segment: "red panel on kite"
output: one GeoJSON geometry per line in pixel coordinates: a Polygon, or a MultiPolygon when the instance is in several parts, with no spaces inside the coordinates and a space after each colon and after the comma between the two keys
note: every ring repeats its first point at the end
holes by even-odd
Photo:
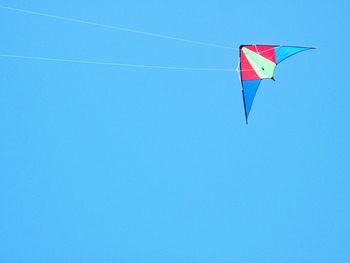
{"type": "Polygon", "coordinates": [[[255,71],[252,66],[249,62],[244,53],[241,49],[240,51],[240,58],[241,56],[240,66],[241,76],[242,80],[256,80],[260,79],[260,78],[255,71]]]}
{"type": "Polygon", "coordinates": [[[246,45],[248,46],[243,46],[246,48],[268,59],[275,63],[276,63],[275,48],[277,46],[269,45],[246,45]]]}

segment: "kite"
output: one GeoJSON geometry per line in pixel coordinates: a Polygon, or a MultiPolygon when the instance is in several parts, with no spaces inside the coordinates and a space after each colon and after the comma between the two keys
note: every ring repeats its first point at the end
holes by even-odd
{"type": "Polygon", "coordinates": [[[248,117],[257,91],[262,79],[270,79],[274,80],[274,72],[277,65],[284,60],[298,53],[315,48],[309,47],[283,46],[277,45],[241,45],[239,49],[240,57],[239,67],[245,113],[246,123],[248,123],[248,117]]]}

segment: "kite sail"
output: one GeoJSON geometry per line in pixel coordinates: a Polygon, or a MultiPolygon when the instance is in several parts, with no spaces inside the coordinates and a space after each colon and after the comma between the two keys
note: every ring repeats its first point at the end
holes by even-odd
{"type": "Polygon", "coordinates": [[[245,113],[246,122],[248,123],[248,118],[256,93],[262,79],[270,79],[274,80],[274,73],[276,65],[289,57],[300,52],[315,48],[307,47],[284,46],[274,45],[241,45],[239,49],[240,55],[240,61],[239,65],[241,82],[242,86],[242,91],[245,113]]]}

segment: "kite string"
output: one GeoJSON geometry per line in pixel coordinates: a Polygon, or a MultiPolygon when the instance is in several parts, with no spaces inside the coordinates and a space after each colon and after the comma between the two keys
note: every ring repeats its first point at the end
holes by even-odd
{"type": "Polygon", "coordinates": [[[32,11],[32,10],[16,8],[8,6],[0,5],[0,9],[22,13],[32,15],[50,18],[60,20],[77,23],[88,25],[105,28],[115,30],[138,34],[165,39],[172,40],[189,43],[199,45],[217,48],[233,50],[237,50],[239,49],[228,46],[218,44],[199,41],[182,38],[168,35],[155,33],[128,28],[99,23],[78,19],[67,17],[32,11]]]}
{"type": "Polygon", "coordinates": [[[205,71],[228,72],[233,72],[236,70],[232,68],[210,68],[188,67],[163,66],[157,65],[132,64],[122,63],[107,62],[97,61],[82,60],[72,59],[54,58],[50,57],[32,56],[19,55],[7,54],[0,54],[0,57],[4,58],[23,59],[29,60],[46,61],[56,62],[69,63],[82,64],[99,65],[119,67],[137,68],[150,69],[176,70],[179,71],[205,71]]]}

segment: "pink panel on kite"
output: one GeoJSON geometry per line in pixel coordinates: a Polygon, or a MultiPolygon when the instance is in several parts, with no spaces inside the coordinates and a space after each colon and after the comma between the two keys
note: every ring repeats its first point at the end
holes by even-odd
{"type": "Polygon", "coordinates": [[[259,80],[260,78],[256,73],[255,71],[247,59],[243,51],[241,49],[240,53],[241,51],[240,57],[241,57],[240,61],[241,79],[244,80],[259,80]]]}
{"type": "Polygon", "coordinates": [[[275,46],[269,45],[248,45],[244,47],[270,60],[276,64],[275,46]]]}

